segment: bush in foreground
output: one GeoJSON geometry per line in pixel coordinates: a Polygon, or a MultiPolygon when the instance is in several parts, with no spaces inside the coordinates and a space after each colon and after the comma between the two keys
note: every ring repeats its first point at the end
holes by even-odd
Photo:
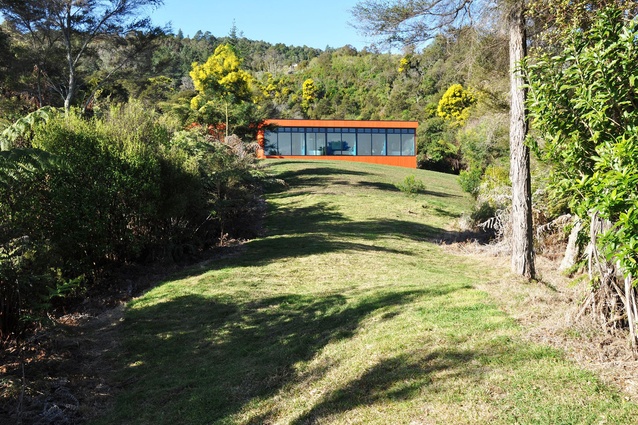
{"type": "Polygon", "coordinates": [[[213,140],[198,128],[188,131],[174,131],[137,103],[113,108],[103,116],[87,120],[79,116],[51,113],[47,120],[37,122],[30,128],[21,128],[21,147],[2,152],[0,159],[0,177],[6,182],[0,189],[0,336],[4,337],[20,329],[22,323],[46,312],[58,298],[71,293],[80,294],[85,289],[100,282],[100,276],[111,267],[160,259],[181,260],[185,256],[216,244],[220,239],[253,236],[261,209],[259,194],[260,177],[256,170],[254,156],[247,152],[243,142],[233,139],[226,143],[213,140]]]}

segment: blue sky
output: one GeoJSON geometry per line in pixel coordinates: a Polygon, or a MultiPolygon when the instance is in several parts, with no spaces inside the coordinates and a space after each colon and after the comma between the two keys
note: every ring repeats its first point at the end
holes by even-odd
{"type": "Polygon", "coordinates": [[[193,36],[199,29],[203,32],[208,31],[213,35],[219,37],[228,35],[234,20],[237,30],[249,39],[289,45],[313,47],[323,49],[327,46],[337,48],[349,44],[360,50],[370,42],[347,23],[353,20],[350,11],[358,1],[354,0],[326,0],[314,1],[274,0],[270,1],[242,0],[211,1],[203,0],[164,0],[164,5],[150,13],[155,25],[163,25],[171,20],[174,33],[181,29],[185,36],[193,36]]]}

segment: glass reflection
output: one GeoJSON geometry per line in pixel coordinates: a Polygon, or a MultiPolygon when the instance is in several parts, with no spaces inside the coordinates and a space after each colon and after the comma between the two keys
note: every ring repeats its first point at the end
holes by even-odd
{"type": "Polygon", "coordinates": [[[314,128],[292,127],[280,127],[273,131],[265,131],[264,136],[264,149],[267,155],[315,156],[326,155],[390,156],[415,156],[415,129],[369,128],[314,128]]]}

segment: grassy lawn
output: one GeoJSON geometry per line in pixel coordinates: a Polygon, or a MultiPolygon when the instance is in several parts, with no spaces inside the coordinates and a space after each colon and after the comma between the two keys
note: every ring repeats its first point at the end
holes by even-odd
{"type": "Polygon", "coordinates": [[[98,424],[481,424],[634,424],[638,417],[638,407],[600,382],[595,376],[566,361],[560,351],[524,342],[521,329],[487,294],[474,288],[477,283],[509,277],[505,270],[491,270],[475,260],[445,252],[434,242],[443,231],[454,232],[449,224],[472,204],[460,191],[453,176],[423,171],[350,163],[280,161],[271,163],[270,170],[288,182],[289,188],[268,194],[270,210],[264,237],[248,242],[241,251],[161,284],[128,306],[122,331],[124,352],[115,356],[122,372],[118,378],[121,391],[115,405],[98,424]],[[394,187],[411,173],[424,182],[426,190],[410,198],[394,187]]]}

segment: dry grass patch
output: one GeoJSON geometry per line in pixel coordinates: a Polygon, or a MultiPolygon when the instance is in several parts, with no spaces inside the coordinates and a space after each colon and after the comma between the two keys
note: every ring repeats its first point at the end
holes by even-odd
{"type": "Polygon", "coordinates": [[[489,247],[472,244],[448,245],[446,249],[473,257],[478,257],[488,268],[501,271],[500,275],[486,282],[477,284],[477,288],[486,291],[507,313],[523,326],[523,336],[532,342],[550,345],[566,352],[567,357],[583,367],[594,372],[606,382],[621,390],[631,399],[638,402],[638,361],[634,359],[626,334],[621,332],[612,335],[602,330],[598,324],[586,317],[576,320],[580,307],[579,303],[587,294],[587,283],[584,276],[569,278],[557,270],[561,258],[537,257],[536,267],[541,278],[539,282],[529,283],[508,273],[510,259],[501,252],[495,252],[489,247]]]}

